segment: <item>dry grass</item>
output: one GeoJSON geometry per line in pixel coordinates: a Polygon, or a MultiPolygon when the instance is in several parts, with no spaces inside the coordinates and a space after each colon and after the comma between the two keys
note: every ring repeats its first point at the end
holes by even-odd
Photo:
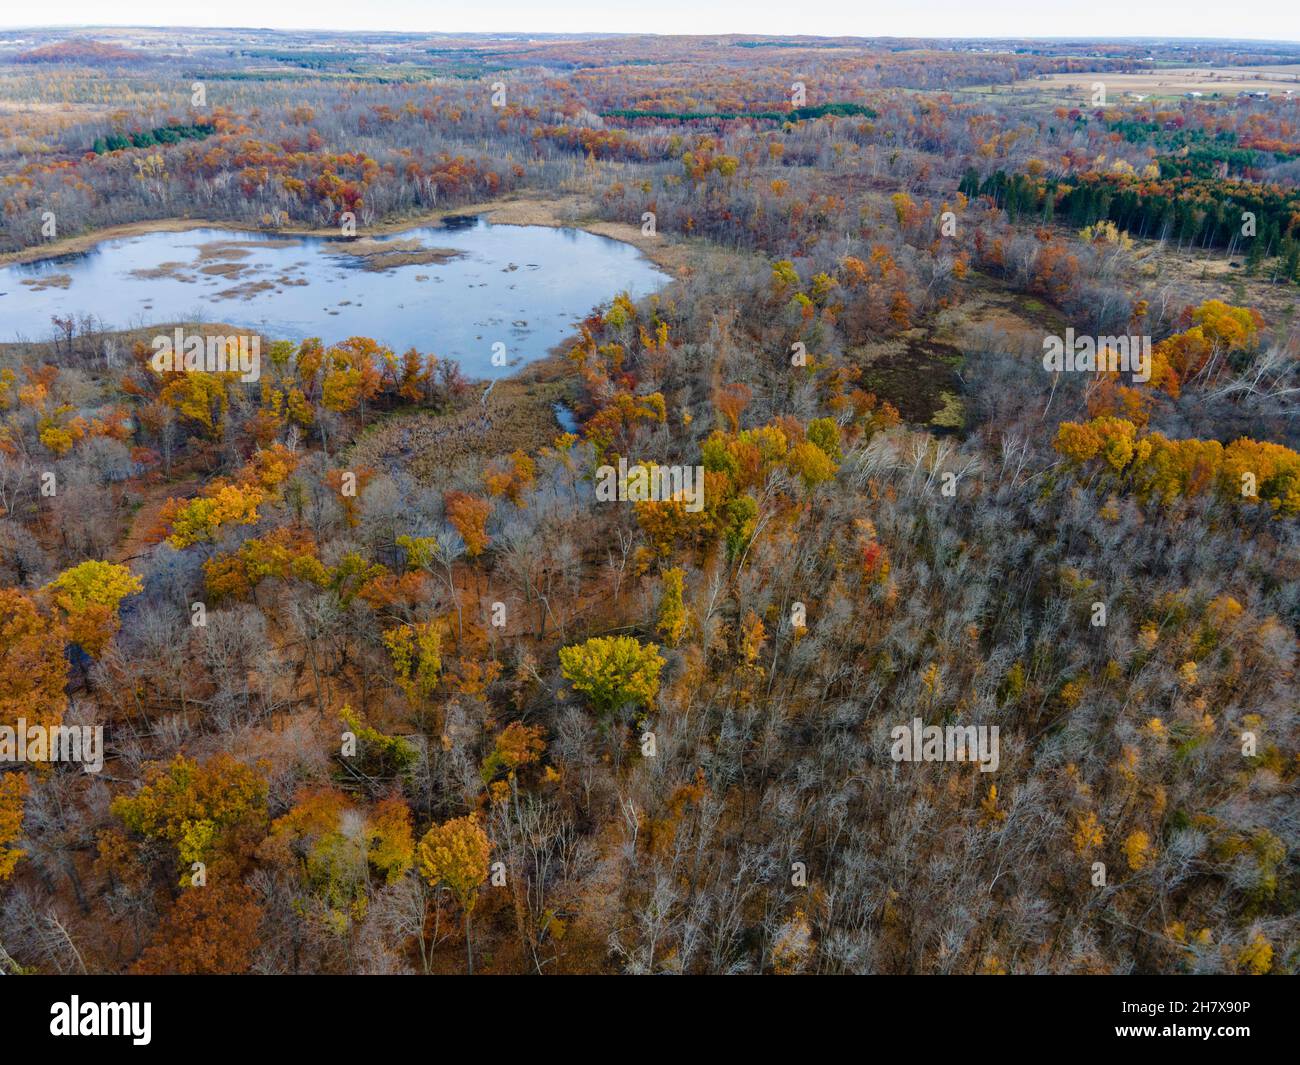
{"type": "Polygon", "coordinates": [[[24,279],[19,282],[31,291],[36,292],[54,288],[67,290],[70,286],[73,278],[67,274],[53,274],[38,278],[24,279]]]}
{"type": "Polygon", "coordinates": [[[250,249],[263,246],[259,241],[211,241],[198,246],[196,259],[200,261],[217,260],[238,260],[246,258],[253,253],[250,249]]]}
{"type": "Polygon", "coordinates": [[[356,259],[365,270],[376,272],[407,265],[438,264],[464,257],[465,253],[455,249],[426,247],[417,237],[403,240],[378,241],[364,238],[358,240],[338,243],[332,247],[334,253],[356,259]]]}
{"type": "Polygon", "coordinates": [[[1015,82],[1011,89],[1017,92],[1039,92],[1076,105],[1091,106],[1094,83],[1103,82],[1109,101],[1137,95],[1159,98],[1179,97],[1188,92],[1215,93],[1234,96],[1241,91],[1263,91],[1279,94],[1290,91],[1300,95],[1300,65],[1293,66],[1162,68],[1157,70],[1131,73],[1101,72],[1065,73],[1047,75],[1015,82]]]}
{"type": "Polygon", "coordinates": [[[401,413],[369,426],[352,448],[348,461],[354,465],[382,470],[404,469],[426,485],[439,482],[450,470],[468,470],[476,474],[490,459],[521,449],[533,453],[550,444],[563,432],[555,416],[555,404],[565,400],[570,387],[563,375],[567,367],[559,358],[526,365],[517,376],[498,380],[481,403],[482,388],[456,411],[445,413],[401,413]]]}
{"type": "Polygon", "coordinates": [[[1145,282],[1171,287],[1181,301],[1193,306],[1208,299],[1219,299],[1238,305],[1247,305],[1259,311],[1268,323],[1274,324],[1295,316],[1298,289],[1294,284],[1271,282],[1274,260],[1261,263],[1255,276],[1245,274],[1245,252],[1229,258],[1220,250],[1177,250],[1175,246],[1140,241],[1143,253],[1140,271],[1145,282]]]}

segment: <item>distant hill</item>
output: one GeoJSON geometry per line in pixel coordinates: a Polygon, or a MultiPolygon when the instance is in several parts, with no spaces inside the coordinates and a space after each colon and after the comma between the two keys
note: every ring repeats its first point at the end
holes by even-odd
{"type": "Polygon", "coordinates": [[[86,39],[68,39],[18,54],[14,61],[18,63],[36,64],[57,63],[81,63],[85,64],[116,63],[139,60],[145,57],[144,53],[112,44],[86,39]]]}

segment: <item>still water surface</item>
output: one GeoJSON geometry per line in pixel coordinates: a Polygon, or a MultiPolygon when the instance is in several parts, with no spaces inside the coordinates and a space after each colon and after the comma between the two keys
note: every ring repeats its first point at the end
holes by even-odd
{"type": "Polygon", "coordinates": [[[293,340],[316,335],[328,343],[355,335],[370,336],[400,352],[410,347],[459,360],[468,375],[481,378],[507,375],[514,366],[543,356],[595,307],[625,290],[635,299],[659,289],[669,278],[631,245],[576,229],[495,225],[478,218],[463,218],[443,228],[421,227],[366,241],[370,251],[415,252],[416,262],[371,261],[382,269],[367,269],[366,260],[348,252],[349,242],[323,237],[280,237],[208,228],[106,240],[84,253],[0,268],[0,341],[50,339],[52,315],[92,315],[110,330],[184,321],[219,322],[293,340]],[[505,344],[505,366],[493,365],[494,344],[505,344]],[[445,249],[450,256],[429,255],[445,249]]]}

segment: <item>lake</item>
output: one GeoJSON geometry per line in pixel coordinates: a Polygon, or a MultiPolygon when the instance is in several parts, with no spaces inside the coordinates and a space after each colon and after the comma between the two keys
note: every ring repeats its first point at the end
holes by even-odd
{"type": "Polygon", "coordinates": [[[372,337],[400,353],[410,347],[459,360],[468,376],[486,378],[507,375],[513,366],[542,357],[596,307],[625,290],[635,299],[658,290],[670,278],[630,244],[570,228],[494,225],[474,216],[375,238],[284,237],[211,228],[155,233],[107,240],[82,253],[0,268],[0,341],[50,339],[52,315],[93,315],[106,330],[185,321],[225,323],[262,332],[274,340],[319,337],[328,343],[356,335],[372,337]]]}

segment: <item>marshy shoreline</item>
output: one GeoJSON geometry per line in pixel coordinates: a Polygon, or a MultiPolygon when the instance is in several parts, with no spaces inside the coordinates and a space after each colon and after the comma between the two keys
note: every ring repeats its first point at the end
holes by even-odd
{"type": "Polygon", "coordinates": [[[184,233],[203,228],[235,233],[287,238],[314,237],[352,244],[373,238],[391,236],[422,228],[448,228],[448,220],[479,218],[493,225],[539,226],[576,229],[630,244],[666,272],[677,278],[686,264],[685,249],[659,235],[644,235],[638,225],[582,217],[579,197],[546,197],[512,196],[504,198],[393,219],[359,228],[355,236],[340,236],[337,227],[290,227],[267,229],[228,221],[181,216],[134,222],[106,227],[13,252],[0,253],[0,266],[53,261],[84,253],[107,241],[158,233],[184,233]]]}

